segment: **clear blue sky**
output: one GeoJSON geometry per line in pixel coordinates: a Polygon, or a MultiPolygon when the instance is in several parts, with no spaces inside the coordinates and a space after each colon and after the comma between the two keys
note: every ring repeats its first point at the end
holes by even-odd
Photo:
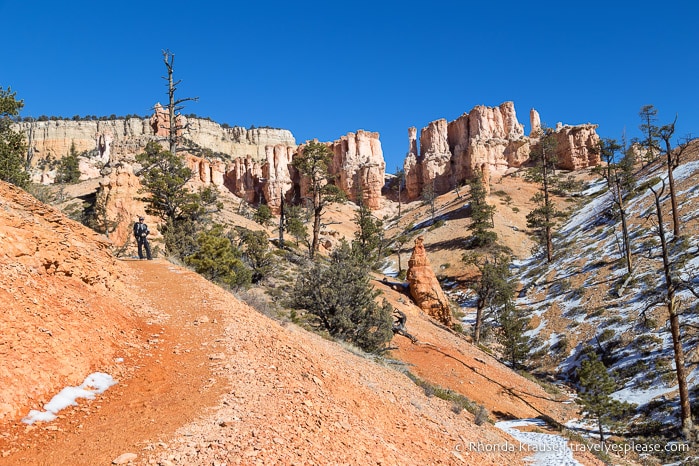
{"type": "Polygon", "coordinates": [[[199,103],[190,103],[183,113],[195,113],[229,125],[282,127],[291,130],[299,143],[312,138],[332,140],[357,129],[379,131],[389,172],[401,165],[407,149],[407,127],[421,128],[437,118],[452,120],[477,105],[495,106],[512,99],[520,121],[529,132],[529,108],[537,108],[544,124],[598,122],[601,137],[639,136],[639,107],[651,103],[659,110],[659,123],[669,122],[678,114],[677,136],[699,135],[699,3],[692,1],[486,1],[393,2],[373,1],[229,1],[129,1],[113,2],[0,0],[3,40],[0,50],[0,86],[13,88],[25,103],[22,116],[150,114],[153,103],[167,100],[161,49],[174,51],[176,78],[181,80],[178,97],[199,96],[199,103]]]}

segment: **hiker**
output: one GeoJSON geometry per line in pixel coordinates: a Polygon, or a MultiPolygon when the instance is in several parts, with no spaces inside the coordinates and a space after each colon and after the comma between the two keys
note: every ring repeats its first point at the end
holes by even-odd
{"type": "Polygon", "coordinates": [[[138,251],[139,259],[142,260],[144,259],[142,250],[145,245],[147,259],[152,260],[151,252],[149,244],[147,237],[149,233],[148,227],[144,222],[144,217],[139,215],[138,221],[134,225],[133,231],[138,245],[138,251]]]}

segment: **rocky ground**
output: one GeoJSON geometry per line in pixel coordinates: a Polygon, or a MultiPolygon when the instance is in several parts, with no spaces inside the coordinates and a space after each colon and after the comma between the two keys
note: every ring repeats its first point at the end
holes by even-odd
{"type": "MultiPolygon", "coordinates": [[[[114,260],[107,251],[106,244],[86,229],[14,188],[0,183],[0,238],[4,245],[0,259],[0,299],[9,305],[0,323],[0,372],[3,382],[0,392],[0,465],[108,464],[119,457],[134,464],[523,464],[524,452],[469,452],[468,442],[502,444],[513,439],[490,423],[476,425],[473,414],[455,409],[451,403],[427,394],[405,375],[405,371],[462,394],[486,407],[492,419],[546,415],[562,421],[576,415],[564,396],[547,394],[539,386],[515,374],[459,336],[436,325],[409,302],[407,296],[379,283],[387,298],[408,315],[408,330],[419,339],[417,345],[400,336],[393,339],[395,349],[379,360],[265,316],[195,274],[158,258],[154,261],[114,260]],[[64,386],[77,385],[94,370],[109,373],[119,382],[97,398],[61,412],[56,421],[28,426],[19,421],[29,410],[39,408],[64,386]]],[[[593,457],[579,457],[584,464],[598,464],[593,457]]]]}

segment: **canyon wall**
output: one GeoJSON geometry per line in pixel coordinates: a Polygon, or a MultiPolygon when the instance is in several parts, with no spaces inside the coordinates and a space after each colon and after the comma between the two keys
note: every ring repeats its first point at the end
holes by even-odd
{"type": "MultiPolygon", "coordinates": [[[[225,186],[233,193],[251,203],[266,203],[274,213],[279,213],[282,196],[286,202],[299,202],[300,198],[307,195],[307,185],[292,165],[293,159],[302,153],[304,146],[293,146],[279,144],[272,146],[266,146],[266,158],[262,164],[249,157],[235,159],[225,177],[225,186]]],[[[332,154],[332,162],[328,168],[330,173],[335,176],[337,186],[347,195],[348,199],[358,203],[360,197],[367,207],[373,210],[380,208],[381,190],[385,182],[385,163],[378,133],[360,130],[351,132],[332,142],[325,143],[332,154]]]]}
{"type": "MultiPolygon", "coordinates": [[[[49,159],[59,159],[68,154],[72,145],[78,153],[87,152],[87,157],[81,157],[81,170],[84,179],[94,177],[99,168],[109,163],[125,160],[132,161],[135,155],[142,152],[148,142],[159,141],[164,148],[168,147],[167,139],[169,117],[158,103],[151,118],[124,118],[98,121],[94,120],[89,121],[57,120],[14,123],[14,129],[24,133],[33,157],[34,173],[33,178],[35,182],[51,183],[55,174],[48,168],[39,168],[40,163],[49,159]]],[[[263,161],[267,159],[266,146],[279,144],[296,147],[295,140],[291,132],[285,129],[261,128],[224,127],[210,120],[178,116],[178,124],[188,128],[182,135],[196,147],[204,149],[223,161],[249,157],[256,161],[263,161]]]]}
{"type": "MultiPolygon", "coordinates": [[[[530,150],[538,141],[537,136],[541,126],[539,114],[533,108],[530,113],[530,122],[532,129],[530,136],[525,136],[523,125],[518,122],[513,102],[506,102],[497,107],[477,106],[450,123],[443,119],[430,122],[420,133],[419,155],[417,144],[417,128],[411,127],[408,131],[409,150],[404,165],[407,195],[410,200],[417,199],[427,184],[432,184],[437,194],[442,194],[471,177],[476,169],[494,178],[502,177],[509,169],[519,167],[528,161],[530,150]]],[[[599,156],[591,149],[600,141],[595,131],[597,125],[588,124],[579,126],[561,125],[555,130],[558,143],[557,152],[560,168],[574,170],[594,166],[600,163],[599,156]]]]}

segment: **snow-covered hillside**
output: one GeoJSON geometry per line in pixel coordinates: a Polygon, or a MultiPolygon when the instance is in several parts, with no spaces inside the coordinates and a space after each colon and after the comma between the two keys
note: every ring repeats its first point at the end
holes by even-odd
{"type": "MultiPolygon", "coordinates": [[[[541,361],[541,370],[555,373],[560,380],[574,383],[576,370],[585,347],[593,346],[622,388],[614,394],[615,398],[638,404],[640,413],[650,414],[653,420],[670,424],[677,421],[678,406],[677,385],[667,308],[662,299],[665,282],[654,200],[649,185],[658,190],[667,178],[667,171],[661,160],[638,172],[638,192],[626,201],[635,271],[629,279],[622,250],[621,222],[614,210],[612,197],[604,181],[593,183],[585,193],[581,207],[558,230],[554,243],[554,261],[548,265],[543,258],[533,258],[516,263],[517,274],[525,287],[517,302],[531,310],[532,320],[530,335],[537,338],[534,360],[541,361]]],[[[690,283],[699,283],[699,142],[693,141],[681,164],[673,172],[677,188],[681,218],[681,236],[673,239],[671,207],[667,188],[662,198],[665,231],[677,277],[690,283]]],[[[699,304],[690,290],[684,289],[678,293],[689,387],[692,394],[699,388],[699,378],[696,329],[699,325],[699,304]]]]}

